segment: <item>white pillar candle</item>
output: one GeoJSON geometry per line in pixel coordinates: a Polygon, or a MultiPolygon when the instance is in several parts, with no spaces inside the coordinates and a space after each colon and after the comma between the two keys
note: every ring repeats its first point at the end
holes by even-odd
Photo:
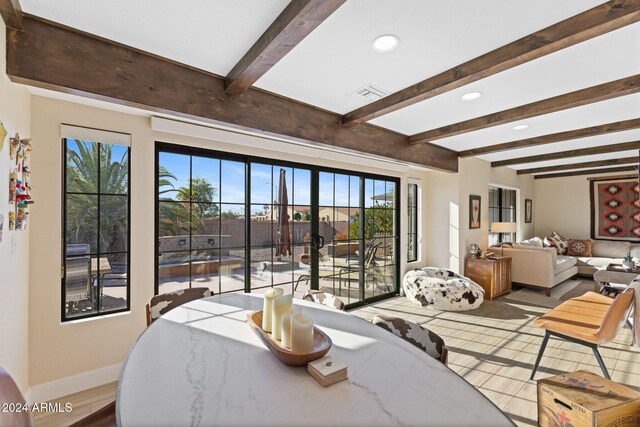
{"type": "Polygon", "coordinates": [[[266,332],[272,332],[273,303],[275,297],[282,295],[284,291],[280,288],[271,288],[266,291],[264,295],[263,311],[262,316],[262,329],[266,332]]]}
{"type": "Polygon", "coordinates": [[[293,314],[302,312],[300,307],[292,307],[291,313],[284,315],[282,319],[282,347],[291,349],[291,318],[293,314]]]}
{"type": "Polygon", "coordinates": [[[282,340],[282,319],[284,315],[291,312],[292,304],[292,294],[286,295],[281,295],[274,298],[273,303],[272,332],[272,338],[276,340],[282,340]]]}
{"type": "Polygon", "coordinates": [[[294,313],[291,318],[291,350],[294,352],[305,353],[312,352],[314,348],[313,327],[313,322],[311,318],[303,313],[294,313]]]}

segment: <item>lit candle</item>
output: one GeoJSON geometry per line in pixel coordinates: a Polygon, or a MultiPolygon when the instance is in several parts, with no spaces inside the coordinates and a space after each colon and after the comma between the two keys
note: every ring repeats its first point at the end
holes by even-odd
{"type": "Polygon", "coordinates": [[[312,352],[314,348],[313,327],[313,322],[311,318],[303,313],[294,313],[291,318],[291,350],[294,352],[305,353],[312,352]]]}
{"type": "Polygon", "coordinates": [[[301,313],[301,307],[292,307],[291,313],[285,314],[282,320],[282,347],[291,349],[291,318],[293,314],[297,313],[301,313]]]}
{"type": "Polygon", "coordinates": [[[262,329],[266,332],[272,332],[273,302],[274,298],[283,294],[283,289],[279,288],[271,288],[266,291],[264,295],[263,311],[262,318],[262,329]]]}
{"type": "Polygon", "coordinates": [[[274,298],[273,303],[272,330],[272,338],[276,340],[282,340],[282,319],[284,315],[291,312],[292,304],[292,294],[286,295],[281,295],[274,298]]]}

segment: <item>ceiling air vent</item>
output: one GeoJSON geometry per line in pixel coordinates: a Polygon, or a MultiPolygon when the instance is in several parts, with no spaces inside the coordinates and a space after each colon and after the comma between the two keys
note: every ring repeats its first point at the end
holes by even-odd
{"type": "Polygon", "coordinates": [[[361,100],[368,103],[378,100],[382,98],[388,94],[388,92],[372,84],[368,84],[363,87],[349,94],[351,96],[361,100]]]}

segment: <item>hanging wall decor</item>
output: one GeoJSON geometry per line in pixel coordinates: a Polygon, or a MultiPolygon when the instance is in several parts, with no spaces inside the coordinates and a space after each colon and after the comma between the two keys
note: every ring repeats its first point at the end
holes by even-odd
{"type": "Polygon", "coordinates": [[[4,223],[4,215],[0,214],[0,242],[2,242],[3,227],[4,223]]]}
{"type": "Polygon", "coordinates": [[[7,136],[7,131],[2,122],[0,120],[0,151],[2,150],[6,136],[7,136]]]}
{"type": "Polygon", "coordinates": [[[9,220],[8,229],[11,231],[15,229],[15,212],[11,211],[9,213],[9,220]]]}
{"type": "Polygon", "coordinates": [[[640,242],[640,200],[638,196],[638,177],[621,178],[617,177],[608,178],[590,179],[591,223],[591,237],[595,239],[620,240],[635,242],[640,242]]]}
{"type": "Polygon", "coordinates": [[[30,139],[21,139],[17,133],[10,141],[10,158],[15,161],[11,169],[9,179],[9,201],[11,209],[9,213],[9,230],[25,230],[26,228],[29,215],[29,204],[35,202],[31,199],[30,174],[30,156],[31,148],[30,139]]]}

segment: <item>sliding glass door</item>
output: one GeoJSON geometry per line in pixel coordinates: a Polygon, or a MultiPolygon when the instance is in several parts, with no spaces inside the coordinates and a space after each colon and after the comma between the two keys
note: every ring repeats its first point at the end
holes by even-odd
{"type": "Polygon", "coordinates": [[[348,304],[360,303],[398,292],[398,240],[397,179],[321,168],[317,166],[279,162],[268,159],[238,156],[207,150],[157,143],[156,152],[156,294],[185,288],[205,286],[217,293],[238,291],[261,292],[272,287],[279,287],[299,298],[309,289],[321,289],[341,297],[348,304]]]}

